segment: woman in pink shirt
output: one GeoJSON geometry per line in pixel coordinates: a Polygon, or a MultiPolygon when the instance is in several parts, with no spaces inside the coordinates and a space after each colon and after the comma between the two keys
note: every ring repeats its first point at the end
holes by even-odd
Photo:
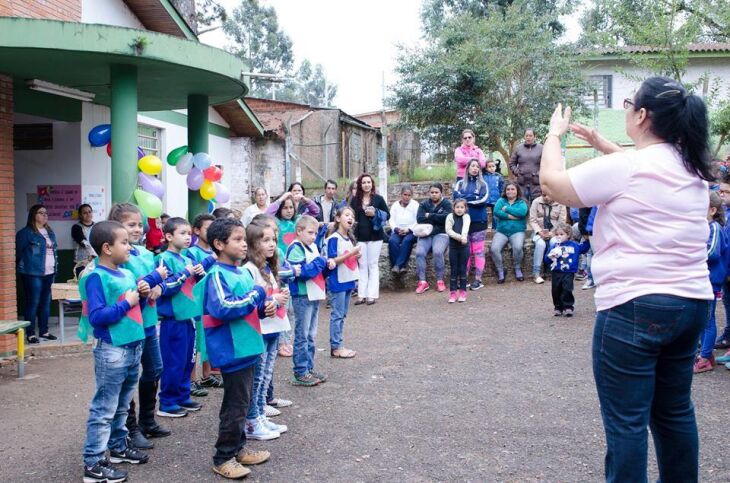
{"type": "Polygon", "coordinates": [[[594,253],[592,271],[597,287],[595,296],[597,312],[593,343],[593,369],[607,439],[606,481],[647,481],[647,427],[651,427],[656,450],[660,481],[698,481],[698,434],[691,394],[692,370],[699,337],[707,323],[713,295],[706,262],[708,181],[713,180],[708,144],[708,116],[703,100],[670,78],[654,77],[645,80],[633,98],[624,100],[626,131],[637,147],[629,153],[586,126],[570,124],[571,131],[605,155],[566,171],[560,154],[560,138],[569,128],[570,107],[563,113],[560,106],[554,111],[542,157],[540,175],[543,192],[564,205],[581,207],[598,206],[592,241],[594,253]]]}
{"type": "Polygon", "coordinates": [[[475,133],[470,129],[465,129],[462,133],[462,145],[456,148],[454,156],[456,165],[457,175],[457,181],[463,179],[466,167],[470,160],[477,159],[482,169],[484,169],[486,165],[486,159],[481,149],[475,145],[475,133]]]}

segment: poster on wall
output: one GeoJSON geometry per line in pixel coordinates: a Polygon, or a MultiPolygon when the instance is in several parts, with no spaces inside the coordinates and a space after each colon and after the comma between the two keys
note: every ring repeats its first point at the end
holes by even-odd
{"type": "Polygon", "coordinates": [[[105,187],[101,185],[83,185],[82,190],[82,202],[91,205],[93,213],[93,221],[98,222],[106,219],[107,213],[105,187]]]}
{"type": "Polygon", "coordinates": [[[71,221],[77,219],[77,208],[81,201],[81,185],[37,185],[37,191],[38,203],[43,204],[47,208],[49,220],[71,221]]]}

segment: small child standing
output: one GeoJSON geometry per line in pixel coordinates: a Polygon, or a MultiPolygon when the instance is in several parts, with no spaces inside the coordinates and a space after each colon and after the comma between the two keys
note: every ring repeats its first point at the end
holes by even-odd
{"type": "Polygon", "coordinates": [[[293,358],[294,372],[292,384],[302,386],[314,386],[326,381],[326,375],[314,371],[315,343],[318,321],[319,301],[325,299],[325,284],[323,272],[327,267],[334,270],[335,262],[322,257],[314,243],[318,229],[318,222],[315,218],[305,214],[296,222],[296,238],[289,246],[286,253],[286,258],[292,267],[300,267],[299,274],[289,286],[290,290],[295,317],[295,333],[293,358]]]}
{"type": "Polygon", "coordinates": [[[127,472],[110,467],[110,463],[128,462],[135,464],[145,463],[149,460],[147,455],[129,446],[127,442],[128,431],[125,426],[129,405],[137,385],[145,336],[142,313],[139,304],[139,284],[132,273],[119,267],[128,261],[131,247],[126,229],[117,221],[103,221],[96,224],[90,234],[90,243],[98,256],[95,268],[84,276],[78,284],[85,315],[97,341],[94,351],[94,364],[96,380],[96,390],[89,409],[84,450],[84,481],[89,483],[98,482],[121,482],[127,478],[127,472]],[[106,447],[110,448],[109,459],[105,458],[106,447]]]}
{"type": "Polygon", "coordinates": [[[163,229],[168,247],[158,258],[168,271],[168,277],[165,281],[164,294],[159,298],[158,312],[162,319],[160,325],[160,344],[163,366],[161,381],[159,416],[176,418],[186,416],[188,411],[198,411],[203,405],[191,399],[190,388],[190,377],[194,364],[194,351],[195,335],[194,318],[202,314],[201,302],[196,301],[193,290],[196,281],[195,276],[201,277],[206,274],[202,264],[193,265],[189,259],[181,255],[182,251],[189,247],[191,240],[191,226],[184,218],[174,217],[168,220],[163,229]]]}
{"type": "Polygon", "coordinates": [[[492,229],[496,229],[496,224],[497,220],[493,215],[495,203],[499,200],[504,188],[504,179],[502,175],[497,172],[495,161],[487,161],[485,170],[483,176],[488,188],[488,194],[487,203],[488,217],[491,219],[492,229]]]}
{"type": "Polygon", "coordinates": [[[244,466],[262,463],[270,457],[269,451],[252,451],[246,448],[245,420],[252,393],[254,368],[264,349],[260,326],[259,317],[272,317],[275,313],[275,304],[271,301],[267,302],[264,288],[256,285],[250,272],[239,267],[247,252],[245,229],[238,219],[221,218],[216,220],[210,225],[207,234],[210,245],[219,258],[206,276],[195,288],[196,295],[203,303],[203,322],[210,363],[220,369],[224,384],[220,415],[220,422],[213,460],[213,471],[226,478],[237,479],[247,476],[251,471],[244,466]]]}
{"type": "Polygon", "coordinates": [[[359,271],[357,261],[360,257],[361,246],[353,246],[354,236],[352,230],[355,220],[355,212],[350,206],[344,206],[335,213],[335,220],[326,241],[327,257],[336,263],[336,269],[330,271],[328,275],[328,287],[331,294],[330,339],[330,353],[332,358],[353,358],[357,352],[343,347],[343,331],[345,319],[347,315],[352,292],[359,277],[359,271]]]}
{"type": "Polygon", "coordinates": [[[466,212],[467,208],[467,204],[466,200],[461,198],[454,201],[453,208],[453,212],[446,217],[445,228],[449,238],[450,287],[450,295],[447,303],[462,302],[466,302],[467,263],[470,255],[468,241],[468,237],[470,222],[470,216],[466,212]]]}
{"type": "Polygon", "coordinates": [[[550,245],[546,251],[545,260],[551,262],[552,296],[554,308],[554,316],[573,317],[575,299],[573,293],[575,274],[578,270],[579,258],[581,254],[587,253],[590,248],[589,240],[584,240],[579,244],[571,240],[572,229],[564,223],[559,223],[554,229],[550,245]]]}
{"type": "MultiPolygon", "coordinates": [[[[196,362],[191,375],[191,395],[198,397],[208,395],[206,387],[215,388],[222,388],[222,379],[211,374],[211,367],[208,359],[201,316],[195,318],[195,336],[196,362]],[[202,379],[197,383],[196,379],[198,362],[198,355],[202,369],[202,379]]],[[[193,233],[197,238],[196,244],[183,251],[183,255],[192,260],[193,265],[201,264],[206,272],[215,262],[215,257],[207,241],[207,229],[216,218],[211,214],[204,213],[197,216],[193,221],[193,233]]]]}

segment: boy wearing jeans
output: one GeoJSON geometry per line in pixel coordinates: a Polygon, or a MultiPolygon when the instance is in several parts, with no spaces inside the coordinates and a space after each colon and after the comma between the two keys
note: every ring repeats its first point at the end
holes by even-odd
{"type": "Polygon", "coordinates": [[[110,467],[110,463],[145,463],[149,460],[147,455],[127,445],[127,430],[125,426],[129,405],[138,382],[141,356],[145,337],[137,282],[132,273],[118,266],[128,261],[130,249],[127,230],[119,223],[114,221],[104,221],[95,225],[90,236],[90,243],[98,255],[95,269],[81,279],[79,286],[83,307],[82,325],[90,324],[97,342],[94,352],[96,391],[90,405],[84,450],[84,482],[121,482],[127,478],[127,472],[110,467]],[[108,446],[110,453],[109,459],[104,457],[108,446]]]}

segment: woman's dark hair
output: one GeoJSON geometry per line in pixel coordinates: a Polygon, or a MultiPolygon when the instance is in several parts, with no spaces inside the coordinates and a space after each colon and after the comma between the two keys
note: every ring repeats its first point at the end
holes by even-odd
{"type": "Polygon", "coordinates": [[[714,181],[709,148],[709,127],[707,109],[703,100],[698,96],[690,93],[678,82],[667,77],[652,77],[645,80],[634,97],[634,110],[646,109],[651,123],[651,132],[658,137],[675,146],[681,155],[685,169],[707,181],[714,181]]]}
{"type": "Polygon", "coordinates": [[[280,220],[283,220],[282,216],[282,212],[284,207],[286,203],[291,203],[294,209],[294,214],[292,218],[290,219],[295,219],[297,214],[296,211],[296,206],[293,199],[290,197],[284,200],[280,203],[278,208],[275,214],[275,217],[280,220]]]}
{"type": "Polygon", "coordinates": [[[90,204],[84,203],[83,203],[79,205],[77,210],[80,215],[81,211],[85,208],[89,208],[93,213],[93,209],[90,204]]]}
{"type": "Polygon", "coordinates": [[[292,182],[289,186],[288,190],[286,191],[291,192],[294,186],[299,186],[302,190],[302,194],[305,195],[306,193],[304,186],[299,182],[292,182]]]}
{"type": "Polygon", "coordinates": [[[224,207],[218,207],[211,213],[216,219],[221,218],[226,218],[235,213],[231,209],[224,207]]]}
{"type": "Polygon", "coordinates": [[[441,183],[435,182],[436,183],[432,183],[429,187],[429,192],[431,188],[435,188],[439,190],[442,194],[443,192],[443,186],[441,183]]]}
{"type": "Polygon", "coordinates": [[[255,204],[256,202],[256,195],[257,195],[259,191],[263,191],[267,196],[268,198],[268,193],[265,187],[258,187],[254,189],[252,195],[252,203],[255,204]]]}
{"type": "MultiPolygon", "coordinates": [[[[35,224],[35,217],[37,213],[40,209],[47,208],[41,204],[34,204],[30,209],[28,215],[26,226],[35,232],[38,231],[35,224]]],[[[43,227],[49,232],[53,231],[48,223],[43,227]]]]}
{"type": "MultiPolygon", "coordinates": [[[[271,228],[266,224],[250,223],[246,228],[246,238],[248,246],[247,259],[257,267],[268,286],[270,281],[265,277],[267,264],[277,283],[280,281],[278,271],[279,267],[278,250],[275,249],[272,257],[266,259],[259,250],[259,246],[264,236],[264,230],[271,228]]],[[[273,239],[276,243],[276,238],[273,239]]]]}
{"type": "Polygon", "coordinates": [[[509,186],[513,186],[516,188],[517,194],[517,200],[522,199],[523,195],[522,191],[520,187],[517,183],[510,181],[509,181],[505,183],[501,196],[503,199],[507,200],[506,191],[506,190],[509,186]]]}
{"type": "Polygon", "coordinates": [[[95,224],[92,229],[89,238],[89,243],[97,254],[101,254],[103,245],[106,244],[113,245],[116,240],[117,233],[120,229],[125,235],[127,232],[123,225],[117,221],[111,220],[106,220],[95,224]]]}
{"type": "Polygon", "coordinates": [[[209,226],[207,234],[208,242],[212,250],[217,254],[221,253],[215,246],[214,242],[217,240],[222,242],[226,245],[232,233],[236,227],[244,228],[242,222],[239,220],[231,218],[218,218],[209,226]]]}
{"type": "Polygon", "coordinates": [[[372,188],[370,192],[371,202],[376,192],[376,188],[374,178],[368,173],[363,173],[358,176],[356,183],[356,193],[354,199],[353,206],[363,208],[362,201],[363,197],[362,184],[362,180],[366,177],[370,178],[372,184],[372,188]]]}
{"type": "Polygon", "coordinates": [[[410,184],[406,184],[402,185],[400,190],[400,194],[405,194],[403,193],[408,192],[413,193],[413,189],[410,184]]]}
{"type": "Polygon", "coordinates": [[[709,208],[714,208],[717,210],[713,216],[713,221],[717,222],[722,226],[726,226],[726,221],[723,208],[723,201],[719,194],[715,191],[710,191],[709,200],[709,208]]]}

